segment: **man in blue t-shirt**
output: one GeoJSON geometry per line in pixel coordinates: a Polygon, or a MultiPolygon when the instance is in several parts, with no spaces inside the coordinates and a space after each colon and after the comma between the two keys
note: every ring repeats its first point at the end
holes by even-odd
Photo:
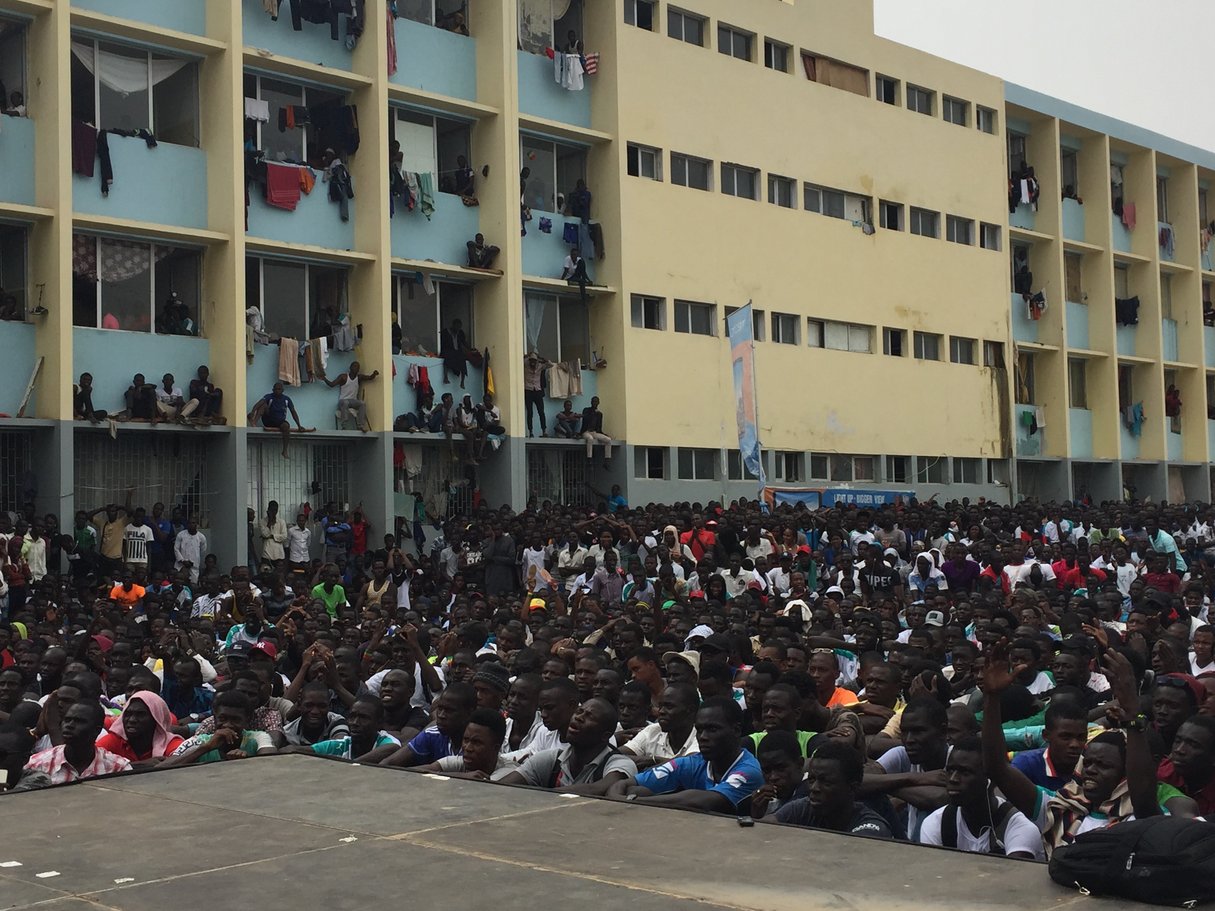
{"type": "Polygon", "coordinates": [[[655,806],[691,808],[738,815],[749,812],[748,804],[752,796],[763,784],[762,772],[754,755],[742,747],[743,712],[736,703],[726,696],[705,700],[697,713],[695,725],[700,752],[677,758],[613,785],[607,796],[655,806]]]}
{"type": "Polygon", "coordinates": [[[419,733],[406,744],[379,763],[386,766],[409,767],[430,764],[448,756],[457,756],[461,754],[464,731],[476,706],[476,692],[470,683],[450,683],[434,701],[432,706],[434,723],[419,733]]]}
{"type": "Polygon", "coordinates": [[[1072,779],[1075,768],[1082,755],[1088,739],[1087,711],[1080,701],[1063,695],[1054,700],[1045,714],[1043,736],[1046,747],[1015,753],[1010,763],[1036,785],[1051,791],[1058,791],[1072,779]]]}
{"type": "Polygon", "coordinates": [[[289,459],[288,446],[291,428],[287,420],[288,412],[294,420],[299,432],[310,432],[316,428],[304,428],[292,401],[284,392],[283,382],[275,382],[272,391],[257,402],[248,416],[249,425],[255,426],[259,425],[267,429],[279,430],[282,434],[283,440],[282,456],[289,459]]]}

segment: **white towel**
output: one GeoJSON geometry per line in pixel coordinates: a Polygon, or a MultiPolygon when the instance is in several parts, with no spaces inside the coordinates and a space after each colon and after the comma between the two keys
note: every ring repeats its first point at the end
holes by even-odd
{"type": "Polygon", "coordinates": [[[1020,186],[1021,204],[1028,205],[1031,203],[1031,195],[1028,180],[1022,179],[1020,182],[1020,186]]]}
{"type": "Polygon", "coordinates": [[[268,123],[270,118],[268,101],[245,97],[245,115],[246,119],[252,120],[263,123],[268,123]]]}

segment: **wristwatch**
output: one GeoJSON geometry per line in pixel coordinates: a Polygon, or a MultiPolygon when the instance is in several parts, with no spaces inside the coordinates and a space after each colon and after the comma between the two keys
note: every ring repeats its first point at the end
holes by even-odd
{"type": "Polygon", "coordinates": [[[1124,723],[1123,727],[1127,730],[1141,732],[1145,731],[1147,726],[1147,718],[1145,714],[1141,713],[1134,718],[1124,723]]]}

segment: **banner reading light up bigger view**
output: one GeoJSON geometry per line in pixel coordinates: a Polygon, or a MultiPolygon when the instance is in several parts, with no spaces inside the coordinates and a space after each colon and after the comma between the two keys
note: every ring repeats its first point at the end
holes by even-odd
{"type": "Polygon", "coordinates": [[[766,480],[761,457],[758,433],[754,359],[752,308],[749,303],[727,317],[728,334],[731,348],[732,370],[736,400],[736,416],[739,446],[744,466],[758,481],[759,488],[765,487],[766,480]]]}

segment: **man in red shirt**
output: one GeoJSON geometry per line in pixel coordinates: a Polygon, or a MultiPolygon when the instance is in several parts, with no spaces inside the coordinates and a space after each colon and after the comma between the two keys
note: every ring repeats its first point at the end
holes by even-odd
{"type": "Polygon", "coordinates": [[[703,559],[706,552],[712,551],[716,542],[715,533],[706,529],[702,514],[694,514],[692,520],[692,530],[680,534],[680,543],[687,545],[691,548],[694,560],[698,562],[703,559]]]}
{"type": "Polygon", "coordinates": [[[1169,554],[1150,554],[1147,559],[1148,570],[1143,577],[1144,582],[1147,586],[1169,594],[1177,594],[1181,587],[1181,577],[1175,572],[1168,568],[1169,554]]]}

